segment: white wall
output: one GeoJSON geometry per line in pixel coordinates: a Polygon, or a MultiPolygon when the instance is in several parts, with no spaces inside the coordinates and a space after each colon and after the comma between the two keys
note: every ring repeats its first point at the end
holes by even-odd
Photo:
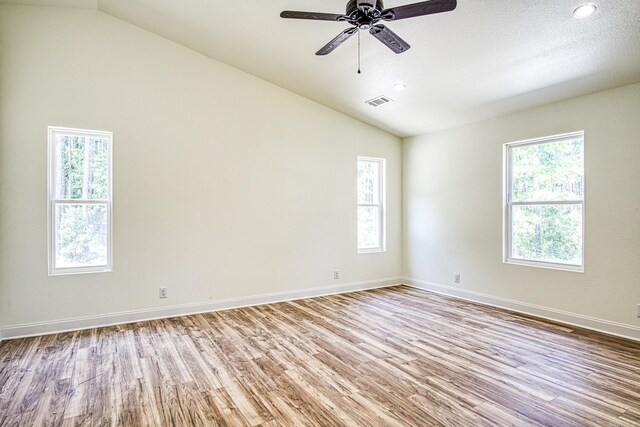
{"type": "Polygon", "coordinates": [[[397,138],[95,10],[2,5],[0,15],[0,325],[14,325],[101,314],[326,286],[400,276],[401,270],[401,141],[397,138]],[[48,125],[114,131],[114,273],[47,277],[46,228],[46,142],[48,125]],[[383,254],[356,255],[355,165],[357,155],[386,157],[388,168],[388,251],[383,254]],[[170,298],[158,300],[158,286],[168,286],[170,298]],[[333,281],[333,269],[341,270],[341,280],[333,281]]]}
{"type": "Polygon", "coordinates": [[[404,275],[431,284],[447,286],[482,294],[637,327],[640,321],[636,316],[636,304],[640,304],[640,83],[541,107],[507,116],[405,140],[403,145],[404,275]],[[578,273],[502,264],[502,151],[503,143],[564,133],[585,130],[586,201],[585,273],[578,273]],[[453,285],[453,272],[462,273],[462,284],[453,285]]]}

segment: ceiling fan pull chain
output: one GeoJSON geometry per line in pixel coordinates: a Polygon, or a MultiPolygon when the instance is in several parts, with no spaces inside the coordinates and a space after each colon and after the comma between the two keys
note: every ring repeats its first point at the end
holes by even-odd
{"type": "Polygon", "coordinates": [[[360,64],[361,62],[360,51],[361,53],[360,38],[360,31],[358,28],[358,68],[357,73],[360,74],[361,74],[360,64]]]}

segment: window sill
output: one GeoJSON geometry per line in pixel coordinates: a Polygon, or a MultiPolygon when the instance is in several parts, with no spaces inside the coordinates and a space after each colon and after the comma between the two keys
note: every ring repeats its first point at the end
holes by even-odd
{"type": "Polygon", "coordinates": [[[508,264],[529,267],[533,267],[540,268],[573,272],[584,273],[584,266],[573,265],[552,263],[535,261],[531,261],[519,259],[507,259],[503,261],[506,264],[508,264]]]}
{"type": "Polygon", "coordinates": [[[383,248],[374,248],[372,249],[358,249],[358,254],[377,253],[382,253],[387,251],[383,248]]]}
{"type": "Polygon", "coordinates": [[[98,268],[94,267],[89,268],[78,268],[62,269],[58,269],[53,271],[49,271],[48,276],[58,276],[73,275],[81,274],[104,273],[109,273],[114,271],[111,267],[100,267],[98,268]]]}

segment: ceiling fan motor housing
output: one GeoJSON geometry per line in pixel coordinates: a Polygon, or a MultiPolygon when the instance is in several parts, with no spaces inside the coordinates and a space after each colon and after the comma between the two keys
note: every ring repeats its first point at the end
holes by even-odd
{"type": "Polygon", "coordinates": [[[375,9],[377,1],[375,0],[356,0],[356,2],[357,8],[365,12],[371,9],[375,9]]]}
{"type": "Polygon", "coordinates": [[[350,0],[347,4],[345,17],[347,21],[361,29],[367,30],[381,18],[381,11],[384,9],[383,0],[350,0]]]}
{"type": "Polygon", "coordinates": [[[384,9],[383,0],[349,0],[346,7],[346,14],[347,16],[359,9],[363,11],[376,10],[381,11],[384,9]]]}

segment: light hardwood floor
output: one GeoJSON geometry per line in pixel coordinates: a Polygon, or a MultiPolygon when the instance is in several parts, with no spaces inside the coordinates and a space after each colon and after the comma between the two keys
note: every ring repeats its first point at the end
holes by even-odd
{"type": "Polygon", "coordinates": [[[0,347],[0,426],[192,426],[568,426],[640,426],[640,344],[555,324],[406,287],[396,287],[228,311],[1,342],[0,347]]]}

